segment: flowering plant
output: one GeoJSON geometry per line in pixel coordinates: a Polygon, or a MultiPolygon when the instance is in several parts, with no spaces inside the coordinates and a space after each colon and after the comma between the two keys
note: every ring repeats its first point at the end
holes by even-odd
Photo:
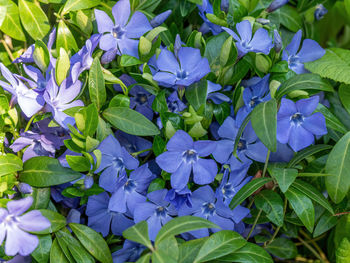
{"type": "Polygon", "coordinates": [[[9,262],[115,262],[292,262],[350,262],[350,98],[349,29],[350,1],[242,0],[0,0],[0,259],[9,262]]]}

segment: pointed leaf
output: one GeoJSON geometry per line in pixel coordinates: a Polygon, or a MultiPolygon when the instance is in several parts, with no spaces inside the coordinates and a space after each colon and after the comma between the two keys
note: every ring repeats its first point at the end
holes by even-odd
{"type": "Polygon", "coordinates": [[[199,251],[204,243],[207,239],[207,237],[205,238],[203,238],[191,240],[186,242],[179,245],[179,256],[178,263],[193,263],[199,251]]]}
{"type": "Polygon", "coordinates": [[[319,236],[321,235],[332,228],[336,225],[338,221],[336,216],[333,215],[326,211],[320,218],[315,228],[313,235],[314,238],[319,236]]]}
{"type": "Polygon", "coordinates": [[[294,242],[289,239],[285,238],[277,238],[272,242],[266,246],[266,250],[267,250],[274,255],[280,258],[285,259],[292,259],[296,257],[298,252],[294,242]]]}
{"type": "Polygon", "coordinates": [[[255,204],[258,209],[261,209],[267,214],[267,218],[271,220],[271,222],[272,222],[278,226],[282,226],[283,224],[283,201],[282,199],[277,193],[270,190],[264,190],[258,194],[255,199],[255,204]]]}
{"type": "Polygon", "coordinates": [[[0,0],[0,6],[5,7],[1,9],[0,10],[1,12],[5,12],[5,17],[1,24],[0,25],[0,30],[4,32],[6,34],[13,38],[22,41],[26,41],[20,21],[19,12],[17,5],[11,0],[0,0]]]}
{"type": "Polygon", "coordinates": [[[62,250],[59,244],[57,239],[55,239],[51,247],[50,254],[50,263],[69,263],[69,262],[62,250]]]}
{"type": "Polygon", "coordinates": [[[294,169],[293,169],[273,168],[271,172],[271,176],[275,178],[282,192],[285,193],[288,189],[289,187],[294,181],[298,175],[298,170],[294,169]]]}
{"type": "Polygon", "coordinates": [[[206,104],[207,94],[207,80],[204,80],[204,79],[199,82],[197,82],[193,84],[186,88],[185,94],[186,98],[196,111],[198,111],[198,110],[201,106],[206,104]]]}
{"type": "Polygon", "coordinates": [[[301,161],[317,153],[327,150],[331,149],[333,147],[330,145],[325,145],[319,144],[317,145],[313,145],[306,148],[297,153],[290,161],[287,166],[288,168],[291,167],[293,168],[295,166],[301,161]]]}
{"type": "Polygon", "coordinates": [[[65,14],[71,11],[74,11],[84,9],[88,9],[96,6],[100,4],[101,0],[68,0],[65,5],[63,9],[62,14],[65,14]]]}
{"type": "Polygon", "coordinates": [[[57,36],[56,45],[56,49],[64,48],[67,52],[69,51],[73,52],[77,52],[78,51],[78,47],[75,39],[73,35],[63,20],[60,20],[59,24],[58,25],[57,36]]]}
{"type": "Polygon", "coordinates": [[[0,176],[13,173],[22,170],[22,169],[23,164],[22,161],[20,158],[13,154],[8,154],[4,155],[1,155],[0,158],[0,176]]]}
{"type": "Polygon", "coordinates": [[[150,249],[154,249],[153,248],[151,241],[149,239],[148,229],[148,225],[146,221],[142,221],[137,224],[127,229],[123,232],[123,235],[125,238],[138,243],[142,244],[150,249]]]}

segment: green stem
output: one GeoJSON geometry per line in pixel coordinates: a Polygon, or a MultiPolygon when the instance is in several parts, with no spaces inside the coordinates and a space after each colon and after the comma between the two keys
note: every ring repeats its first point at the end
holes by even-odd
{"type": "Polygon", "coordinates": [[[34,119],[37,115],[38,114],[34,114],[30,119],[27,124],[25,128],[24,132],[27,132],[29,130],[30,126],[34,119]]]}
{"type": "Polygon", "coordinates": [[[262,177],[265,177],[267,169],[269,159],[271,151],[269,150],[268,150],[264,166],[263,171],[262,177]]]}
{"type": "MultiPolygon", "coordinates": [[[[263,246],[265,247],[273,242],[273,241],[276,237],[278,233],[279,232],[281,227],[279,226],[278,226],[270,240],[268,241],[266,245],[263,246]]],[[[287,205],[287,198],[285,198],[284,202],[283,219],[285,216],[287,205]]]]}
{"type": "Polygon", "coordinates": [[[147,148],[149,149],[146,149],[136,152],[130,154],[134,157],[145,152],[152,151],[152,148],[147,148]]]}
{"type": "Polygon", "coordinates": [[[252,233],[255,228],[260,217],[262,212],[262,210],[260,209],[256,218],[250,231],[247,237],[246,238],[247,241],[250,237],[252,233]]]}
{"type": "Polygon", "coordinates": [[[298,235],[297,239],[307,248],[308,248],[311,253],[315,255],[313,256],[316,256],[321,262],[325,262],[322,258],[312,246],[311,246],[301,238],[298,235]]]}

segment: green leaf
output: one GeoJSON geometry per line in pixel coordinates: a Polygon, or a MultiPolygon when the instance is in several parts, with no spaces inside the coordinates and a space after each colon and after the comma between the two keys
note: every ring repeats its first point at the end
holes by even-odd
{"type": "Polygon", "coordinates": [[[318,104],[316,111],[319,112],[323,113],[322,114],[325,118],[327,127],[344,134],[348,131],[347,130],[346,128],[342,123],[328,108],[321,104],[318,104]]]}
{"type": "Polygon", "coordinates": [[[207,80],[204,79],[199,82],[197,82],[193,84],[186,88],[185,94],[186,98],[196,111],[198,111],[201,106],[206,104],[207,94],[207,80]]]}
{"type": "Polygon", "coordinates": [[[103,112],[103,116],[115,127],[129,134],[140,136],[150,136],[160,134],[159,130],[155,124],[150,121],[144,116],[134,110],[128,108],[122,107],[113,107],[107,109],[103,112]]]}
{"type": "Polygon", "coordinates": [[[273,179],[271,178],[257,178],[244,185],[233,198],[230,203],[229,207],[232,209],[233,209],[240,204],[246,199],[250,196],[265,184],[271,181],[273,179]]]}
{"type": "Polygon", "coordinates": [[[65,14],[71,11],[74,11],[84,9],[88,9],[96,6],[100,4],[101,0],[67,0],[67,1],[63,9],[62,14],[65,14]]]}
{"type": "Polygon", "coordinates": [[[123,67],[133,66],[143,64],[140,60],[132,56],[124,54],[124,55],[121,56],[120,66],[121,65],[123,67]]]}
{"type": "Polygon", "coordinates": [[[70,67],[70,59],[65,49],[61,48],[60,47],[59,53],[59,57],[57,58],[56,65],[55,76],[56,74],[56,81],[59,86],[65,78],[66,79],[68,71],[69,71],[70,67]]]}
{"type": "Polygon", "coordinates": [[[350,50],[339,48],[330,48],[326,50],[326,54],[322,58],[312,62],[305,63],[305,68],[314,73],[319,75],[324,78],[328,78],[337,81],[342,82],[346,84],[350,84],[350,63],[348,59],[350,55],[350,50]]]}
{"type": "Polygon", "coordinates": [[[78,51],[78,47],[74,37],[73,35],[63,20],[60,20],[58,26],[57,34],[56,47],[57,50],[60,50],[60,48],[64,48],[67,52],[69,51],[73,53],[78,51]]]}
{"type": "Polygon", "coordinates": [[[19,6],[19,13],[22,23],[24,27],[31,37],[35,40],[44,38],[50,30],[50,26],[49,21],[45,13],[40,6],[32,2],[25,0],[19,0],[18,4],[19,6]]]}
{"type": "Polygon", "coordinates": [[[336,251],[336,262],[339,263],[350,263],[350,243],[348,239],[346,238],[344,238],[341,242],[339,246],[336,251]]]}
{"type": "Polygon", "coordinates": [[[255,204],[257,208],[262,210],[267,214],[267,218],[271,220],[276,225],[281,227],[283,224],[284,215],[283,214],[283,201],[279,195],[277,193],[270,190],[264,190],[258,194],[255,198],[255,204]]]}
{"type": "Polygon", "coordinates": [[[166,188],[165,187],[165,182],[164,180],[160,178],[157,178],[153,180],[150,184],[148,188],[148,193],[158,190],[166,188]]]}
{"type": "Polygon", "coordinates": [[[315,221],[315,212],[313,204],[311,200],[305,195],[303,193],[292,187],[291,186],[285,194],[286,197],[290,203],[293,209],[302,222],[309,231],[312,232],[313,230],[314,225],[315,221]]]}
{"type": "Polygon", "coordinates": [[[332,92],[334,91],[332,87],[327,82],[323,81],[321,77],[319,75],[313,74],[307,73],[309,74],[300,74],[293,77],[282,83],[281,87],[277,90],[275,96],[276,100],[280,100],[283,96],[297,90],[310,90],[325,91],[332,92]]]}
{"type": "Polygon", "coordinates": [[[106,242],[102,236],[94,230],[84,225],[75,223],[70,223],[69,225],[78,239],[89,253],[102,263],[108,263],[108,262],[112,263],[113,261],[111,254],[111,252],[106,242]]]}
{"type": "Polygon", "coordinates": [[[228,33],[221,33],[217,35],[212,37],[207,41],[205,50],[204,55],[208,60],[210,65],[211,71],[217,75],[218,75],[220,70],[221,70],[220,61],[221,48],[228,37],[228,33]]]}
{"type": "Polygon", "coordinates": [[[130,98],[127,96],[123,94],[118,94],[112,98],[109,104],[109,107],[125,107],[129,108],[130,106],[130,98]]]}
{"type": "Polygon", "coordinates": [[[160,113],[168,111],[168,107],[165,95],[165,90],[162,90],[162,91],[158,93],[156,97],[154,99],[152,105],[152,109],[157,112],[160,113]]]}
{"type": "Polygon", "coordinates": [[[338,247],[343,239],[343,238],[347,238],[350,239],[350,214],[345,214],[347,215],[343,215],[338,222],[335,229],[334,240],[335,247],[338,247]]]}
{"type": "Polygon", "coordinates": [[[252,112],[251,119],[252,126],[256,134],[266,147],[273,152],[277,151],[276,150],[277,144],[276,134],[277,128],[277,104],[275,99],[272,99],[266,102],[261,103],[254,108],[252,112]]]}
{"type": "Polygon", "coordinates": [[[277,183],[278,183],[279,187],[284,194],[287,190],[288,190],[289,186],[293,183],[298,175],[298,170],[294,169],[274,168],[271,171],[271,176],[276,179],[277,183]]]}
{"type": "Polygon", "coordinates": [[[50,263],[69,263],[69,262],[58,243],[57,239],[55,239],[52,244],[50,252],[50,263]]]}
{"type": "Polygon", "coordinates": [[[302,19],[297,10],[289,5],[285,5],[279,10],[280,12],[280,20],[281,24],[291,31],[296,32],[300,29],[302,28],[302,19]]]}
{"type": "Polygon", "coordinates": [[[341,84],[338,91],[340,100],[342,104],[349,114],[350,114],[350,85],[341,84]]]}
{"type": "Polygon", "coordinates": [[[201,239],[196,239],[189,241],[186,242],[179,245],[179,256],[178,263],[193,263],[199,251],[203,244],[207,239],[208,238],[199,238],[201,239]]]}
{"type": "Polygon", "coordinates": [[[320,144],[316,145],[313,145],[306,148],[298,152],[290,161],[287,167],[294,167],[300,162],[304,159],[305,159],[315,154],[324,151],[329,150],[333,147],[330,145],[325,145],[320,144]]]}
{"type": "Polygon", "coordinates": [[[148,225],[146,221],[142,221],[125,230],[123,233],[124,238],[128,239],[135,242],[142,244],[152,250],[153,248],[151,241],[149,240],[148,225]]]}
{"type": "Polygon", "coordinates": [[[266,246],[266,250],[267,250],[274,255],[280,258],[285,259],[292,259],[296,257],[298,252],[294,242],[289,239],[285,238],[277,238],[272,242],[266,246]]]}
{"type": "Polygon", "coordinates": [[[223,230],[215,233],[206,240],[203,245],[199,251],[197,256],[194,262],[204,262],[220,258],[221,257],[234,252],[244,246],[248,242],[239,235],[239,234],[233,231],[227,230],[223,230]]]}
{"type": "Polygon", "coordinates": [[[50,61],[50,54],[48,49],[46,45],[43,41],[39,40],[38,39],[35,43],[35,48],[33,54],[33,58],[35,62],[39,67],[41,70],[45,72],[47,69],[49,65],[50,61]]]}
{"type": "Polygon", "coordinates": [[[170,236],[164,239],[161,242],[160,241],[156,247],[157,250],[160,251],[176,262],[179,256],[179,250],[177,242],[175,237],[174,236],[170,236]]]}
{"type": "Polygon", "coordinates": [[[106,91],[104,78],[101,65],[98,57],[95,57],[91,66],[89,73],[89,92],[91,101],[95,104],[99,111],[102,106],[106,100],[106,91]]]}
{"type": "Polygon", "coordinates": [[[23,165],[22,160],[15,155],[13,154],[8,154],[4,155],[1,155],[0,158],[0,176],[13,173],[22,170],[23,165]]]}
{"type": "MultiPolygon", "coordinates": [[[[82,131],[84,136],[93,136],[97,128],[98,124],[98,111],[95,104],[93,103],[88,106],[80,109],[74,116],[76,121],[76,124],[79,130],[82,131]]],[[[84,138],[79,134],[77,134],[77,137],[84,138]]]]}
{"type": "MultiPolygon", "coordinates": [[[[5,17],[3,21],[0,25],[0,30],[4,32],[6,34],[13,38],[22,41],[26,41],[20,21],[18,8],[16,4],[11,0],[0,0],[0,6],[6,8],[5,15],[5,17]]],[[[1,9],[0,11],[2,12],[5,10],[1,9]]]]}
{"type": "Polygon", "coordinates": [[[327,212],[323,213],[318,222],[313,233],[313,238],[317,237],[321,235],[332,228],[337,224],[337,217],[333,215],[326,211],[327,212]]]}
{"type": "Polygon", "coordinates": [[[50,227],[44,230],[36,232],[34,233],[41,234],[47,234],[56,232],[61,229],[66,225],[66,218],[62,215],[58,213],[51,210],[45,209],[40,209],[41,214],[45,217],[50,221],[51,225],[50,227]]]}
{"type": "Polygon", "coordinates": [[[149,253],[147,254],[146,254],[140,257],[136,262],[137,263],[149,263],[151,259],[152,255],[153,254],[149,253]]]}
{"type": "Polygon", "coordinates": [[[232,37],[230,35],[230,37],[226,39],[226,40],[222,46],[220,54],[220,64],[222,67],[231,66],[235,64],[237,57],[238,53],[234,42],[232,37]]]}
{"type": "Polygon", "coordinates": [[[50,252],[52,244],[52,240],[51,235],[39,235],[38,237],[39,239],[39,243],[35,250],[31,253],[31,255],[37,262],[44,263],[48,262],[50,256],[50,252]]]}
{"type": "Polygon", "coordinates": [[[273,263],[273,261],[270,255],[261,247],[255,244],[251,243],[246,243],[246,245],[235,252],[234,253],[221,258],[220,257],[220,261],[229,262],[250,263],[273,263]]]}
{"type": "Polygon", "coordinates": [[[333,148],[328,157],[325,169],[326,173],[333,174],[333,176],[326,177],[325,181],[327,190],[331,199],[336,203],[340,203],[348,193],[350,186],[350,178],[349,174],[350,166],[350,132],[348,132],[339,140],[333,148]]]}
{"type": "Polygon", "coordinates": [[[86,157],[82,156],[76,156],[68,155],[67,154],[66,159],[70,168],[74,170],[74,171],[81,172],[89,171],[91,167],[91,165],[89,161],[86,157]]]}
{"type": "Polygon", "coordinates": [[[32,187],[33,191],[32,193],[33,201],[32,205],[31,205],[30,209],[36,210],[39,209],[46,209],[48,206],[50,199],[51,193],[50,188],[40,188],[32,187]]]}
{"type": "Polygon", "coordinates": [[[199,217],[191,216],[181,216],[183,217],[178,217],[171,220],[162,227],[158,233],[155,242],[156,246],[164,239],[170,236],[174,236],[183,233],[187,232],[204,228],[219,228],[217,225],[205,219],[199,217]]]}
{"type": "Polygon", "coordinates": [[[61,166],[58,160],[53,158],[44,156],[34,157],[28,160],[24,163],[23,170],[20,174],[20,181],[24,182],[36,187],[44,187],[66,183],[80,178],[81,174],[70,169],[61,166]]]}
{"type": "Polygon", "coordinates": [[[317,190],[314,186],[308,183],[301,180],[295,180],[295,181],[292,185],[292,187],[297,189],[304,194],[317,203],[322,206],[326,209],[332,214],[334,214],[333,208],[332,207],[322,193],[317,190]]]}
{"type": "Polygon", "coordinates": [[[170,257],[162,251],[161,250],[157,250],[152,253],[152,263],[177,263],[176,260],[170,257]]]}

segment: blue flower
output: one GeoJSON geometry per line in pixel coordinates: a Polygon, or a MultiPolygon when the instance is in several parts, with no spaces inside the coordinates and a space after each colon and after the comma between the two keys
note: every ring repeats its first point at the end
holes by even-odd
{"type": "Polygon", "coordinates": [[[166,49],[161,50],[156,63],[159,70],[152,78],[156,81],[161,85],[168,87],[172,87],[176,85],[184,86],[188,86],[202,79],[206,75],[210,72],[210,68],[209,63],[207,59],[202,57],[199,49],[188,47],[180,47],[178,52],[178,56],[166,49]]]}
{"type": "Polygon", "coordinates": [[[112,254],[113,259],[113,263],[135,262],[137,261],[146,247],[138,243],[127,240],[125,240],[123,246],[123,248],[118,250],[112,254]]]}
{"type": "Polygon", "coordinates": [[[267,9],[267,12],[272,12],[280,8],[289,2],[289,0],[274,0],[267,9]]]}
{"type": "Polygon", "coordinates": [[[95,8],[95,14],[98,30],[100,34],[104,34],[101,38],[99,43],[101,49],[107,51],[101,58],[102,63],[108,63],[112,61],[118,53],[118,55],[126,54],[131,56],[138,57],[138,40],[143,34],[152,29],[152,27],[144,14],[138,11],[134,12],[129,21],[130,13],[130,4],[129,0],[121,0],[116,3],[112,9],[112,13],[114,18],[114,23],[111,18],[104,12],[95,8]]]}
{"type": "Polygon", "coordinates": [[[278,53],[281,51],[281,50],[283,46],[282,38],[281,37],[278,31],[275,28],[274,33],[274,48],[277,54],[278,53]]]}
{"type": "Polygon", "coordinates": [[[165,200],[165,195],[166,197],[168,191],[166,189],[157,190],[152,192],[147,195],[149,202],[141,202],[136,205],[134,212],[134,217],[135,223],[137,223],[144,220],[148,222],[149,234],[150,240],[154,241],[158,233],[162,226],[172,219],[172,217],[177,214],[175,209],[170,203],[165,200]]]}
{"type": "Polygon", "coordinates": [[[97,173],[102,171],[99,180],[99,185],[107,191],[114,192],[116,188],[118,182],[118,178],[126,176],[126,169],[132,170],[138,167],[139,163],[137,159],[133,158],[127,151],[123,146],[122,148],[120,144],[113,135],[109,135],[106,139],[104,139],[98,147],[102,154],[101,164],[95,172],[97,173]]]}
{"type": "Polygon", "coordinates": [[[268,55],[273,45],[272,39],[268,36],[268,31],[260,27],[255,33],[252,37],[252,28],[250,23],[247,19],[237,24],[236,24],[236,28],[239,35],[238,35],[229,28],[223,27],[223,29],[233,37],[237,41],[236,44],[238,51],[239,57],[242,57],[249,52],[259,53],[263,53],[268,55]]]}
{"type": "Polygon", "coordinates": [[[121,235],[124,230],[132,226],[134,223],[127,215],[113,211],[108,208],[110,201],[109,195],[105,192],[98,195],[94,195],[89,197],[86,210],[86,214],[88,217],[88,226],[92,228],[96,231],[101,233],[104,237],[108,235],[111,230],[114,235],[121,235]]]}
{"type": "Polygon", "coordinates": [[[172,189],[169,190],[165,198],[165,200],[169,202],[178,210],[185,204],[186,206],[191,207],[192,207],[192,198],[191,200],[192,193],[190,189],[187,188],[189,187],[185,187],[185,188],[180,190],[172,189]]]}
{"type": "Polygon", "coordinates": [[[282,98],[281,105],[277,117],[277,140],[282,143],[288,143],[295,152],[300,150],[314,143],[314,135],[318,136],[327,134],[326,122],[324,116],[319,112],[312,114],[317,107],[319,100],[319,96],[314,96],[307,99],[301,99],[295,103],[288,99],[282,98]]]}
{"type": "Polygon", "coordinates": [[[306,73],[308,72],[304,67],[304,63],[314,61],[323,57],[326,52],[316,41],[309,39],[305,39],[299,52],[298,52],[302,36],[302,32],[300,29],[294,36],[290,44],[286,48],[283,52],[282,59],[288,62],[289,68],[298,74],[306,73]]]}
{"type": "Polygon", "coordinates": [[[154,27],[154,28],[159,26],[164,23],[165,20],[171,15],[172,11],[173,10],[168,10],[164,12],[163,12],[160,14],[154,17],[150,22],[151,26],[154,27]]]}
{"type": "Polygon", "coordinates": [[[223,88],[218,84],[214,83],[210,81],[207,81],[207,99],[209,99],[213,101],[213,103],[217,104],[221,104],[223,102],[230,102],[230,98],[223,94],[216,91],[219,91],[223,88]]]}
{"type": "Polygon", "coordinates": [[[179,129],[167,143],[167,151],[158,156],[156,159],[157,164],[165,171],[171,173],[171,185],[174,189],[181,190],[187,185],[192,171],[193,173],[193,179],[196,184],[202,185],[211,183],[214,179],[217,173],[217,166],[215,161],[211,159],[203,159],[199,157],[205,157],[209,155],[215,150],[216,146],[214,142],[206,140],[193,142],[193,139],[185,132],[179,129]]]}
{"type": "Polygon", "coordinates": [[[329,12],[328,11],[323,5],[324,4],[318,4],[316,7],[314,14],[315,19],[317,20],[321,20],[324,16],[325,15],[329,12]]]}
{"type": "MultiPolygon", "coordinates": [[[[120,143],[123,148],[124,146],[126,150],[130,153],[138,152],[144,150],[151,148],[152,148],[152,142],[149,141],[141,137],[125,133],[119,130],[115,133],[115,136],[120,143]]],[[[150,152],[148,151],[140,154],[137,156],[144,157],[150,152]]]]}
{"type": "Polygon", "coordinates": [[[215,35],[216,35],[223,31],[222,30],[221,26],[214,24],[207,19],[206,14],[213,14],[213,7],[209,1],[210,0],[203,0],[202,3],[202,5],[197,5],[197,6],[199,10],[199,15],[203,20],[204,22],[199,31],[203,33],[204,34],[208,33],[210,31],[215,35]]]}
{"type": "Polygon", "coordinates": [[[135,207],[138,203],[145,202],[146,200],[145,194],[150,183],[155,177],[152,173],[148,168],[148,164],[146,163],[135,170],[131,172],[128,179],[126,176],[119,178],[116,188],[111,197],[111,200],[109,206],[110,210],[122,213],[129,211],[133,214],[135,207]]]}
{"type": "MultiPolygon", "coordinates": [[[[190,215],[198,217],[204,218],[216,224],[220,227],[225,230],[234,230],[234,222],[231,220],[232,212],[224,203],[220,201],[216,201],[214,192],[210,186],[203,186],[194,191],[192,195],[192,202],[193,204],[191,208],[184,206],[179,210],[179,216],[190,215]]],[[[200,238],[205,237],[209,235],[209,229],[204,228],[199,230],[188,232],[196,238],[200,238]]],[[[220,229],[212,228],[210,230],[214,232],[220,231],[220,229]]]]}

